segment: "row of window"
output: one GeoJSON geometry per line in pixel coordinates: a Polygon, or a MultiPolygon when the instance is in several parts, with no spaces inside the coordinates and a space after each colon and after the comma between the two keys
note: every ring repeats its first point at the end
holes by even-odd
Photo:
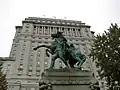
{"type": "Polygon", "coordinates": [[[59,20],[61,21],[57,20],[55,21],[45,20],[31,20],[34,22],[42,23],[55,24],[59,24],[68,25],[81,26],[79,25],[83,24],[85,23],[78,22],[74,22],[64,21],[66,22],[59,20]]]}
{"type": "MultiPolygon", "coordinates": [[[[38,40],[43,40],[40,42],[44,42],[48,44],[48,40],[50,43],[52,41],[51,38],[45,38],[37,37],[33,36],[32,38],[35,40],[37,39],[38,40]]],[[[75,39],[69,39],[66,41],[75,42],[73,41],[78,42],[82,41],[81,42],[87,41],[90,42],[90,40],[85,40],[81,39],[83,40],[75,39]]],[[[36,41],[31,41],[33,42],[36,43],[34,42],[36,41]]]]}
{"type": "MultiPolygon", "coordinates": [[[[18,70],[18,75],[22,75],[23,73],[23,64],[20,64],[18,70]]],[[[31,76],[33,72],[32,65],[28,65],[28,75],[31,76]]],[[[40,74],[40,66],[37,65],[36,68],[36,75],[39,76],[40,74]]]]}
{"type": "Polygon", "coordinates": [[[81,37],[82,35],[80,29],[68,28],[63,28],[55,27],[57,28],[53,27],[49,27],[37,26],[35,29],[34,27],[33,34],[40,34],[51,35],[52,33],[56,33],[58,31],[64,32],[62,33],[66,36],[70,36],[81,37]]]}

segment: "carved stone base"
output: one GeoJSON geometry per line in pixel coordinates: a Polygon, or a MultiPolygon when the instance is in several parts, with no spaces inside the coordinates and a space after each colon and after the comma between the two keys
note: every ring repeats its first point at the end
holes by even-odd
{"type": "Polygon", "coordinates": [[[51,83],[52,85],[53,90],[90,90],[89,85],[94,79],[93,80],[92,73],[89,71],[82,71],[78,69],[69,69],[71,70],[67,69],[50,69],[46,70],[45,76],[41,79],[46,83],[51,83]]]}

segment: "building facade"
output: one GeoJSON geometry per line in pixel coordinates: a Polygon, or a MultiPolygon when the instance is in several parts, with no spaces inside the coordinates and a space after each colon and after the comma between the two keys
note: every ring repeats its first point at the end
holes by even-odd
{"type": "MultiPolygon", "coordinates": [[[[11,57],[16,61],[6,61],[4,64],[3,70],[6,75],[8,82],[8,86],[9,86],[8,90],[38,90],[38,84],[39,80],[45,69],[49,68],[51,60],[51,54],[50,57],[47,57],[45,53],[46,48],[40,48],[39,50],[35,51],[32,49],[40,45],[46,44],[44,45],[50,45],[53,40],[51,38],[51,34],[55,33],[58,31],[64,32],[63,33],[63,35],[67,38],[68,42],[68,44],[73,43],[76,48],[81,50],[81,53],[85,54],[87,58],[86,62],[83,64],[82,69],[86,70],[90,70],[94,72],[94,68],[91,61],[88,57],[88,56],[90,52],[90,45],[92,41],[93,35],[94,37],[94,32],[90,31],[90,26],[85,24],[80,21],[71,20],[57,19],[47,18],[31,17],[27,17],[29,18],[24,18],[26,19],[22,21],[22,26],[16,26],[16,31],[11,50],[9,58],[10,57],[11,57]]],[[[54,68],[58,69],[59,68],[64,68],[65,66],[63,62],[59,59],[57,60],[56,60],[54,68]]]]}

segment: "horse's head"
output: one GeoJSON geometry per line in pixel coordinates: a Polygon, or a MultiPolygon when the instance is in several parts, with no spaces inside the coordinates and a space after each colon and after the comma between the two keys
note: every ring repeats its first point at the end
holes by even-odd
{"type": "Polygon", "coordinates": [[[51,34],[51,36],[53,39],[55,38],[59,38],[64,35],[62,35],[63,32],[56,31],[58,32],[54,34],[51,34]]]}
{"type": "Polygon", "coordinates": [[[57,38],[57,34],[51,34],[51,37],[54,38],[52,39],[57,38]]]}

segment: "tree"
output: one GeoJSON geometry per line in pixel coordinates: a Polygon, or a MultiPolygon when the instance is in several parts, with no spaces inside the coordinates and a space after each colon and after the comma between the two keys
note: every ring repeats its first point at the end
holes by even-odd
{"type": "Polygon", "coordinates": [[[101,35],[100,34],[96,35],[93,41],[93,45],[92,46],[90,56],[96,64],[97,68],[98,68],[98,72],[101,79],[105,78],[106,82],[107,80],[108,85],[110,85],[114,86],[113,82],[114,84],[117,81],[120,86],[120,26],[119,28],[117,24],[114,24],[116,25],[111,24],[110,28],[101,35]]]}
{"type": "Polygon", "coordinates": [[[1,69],[2,69],[2,64],[4,63],[0,62],[0,90],[7,90],[7,86],[6,75],[4,75],[1,69]]]}

